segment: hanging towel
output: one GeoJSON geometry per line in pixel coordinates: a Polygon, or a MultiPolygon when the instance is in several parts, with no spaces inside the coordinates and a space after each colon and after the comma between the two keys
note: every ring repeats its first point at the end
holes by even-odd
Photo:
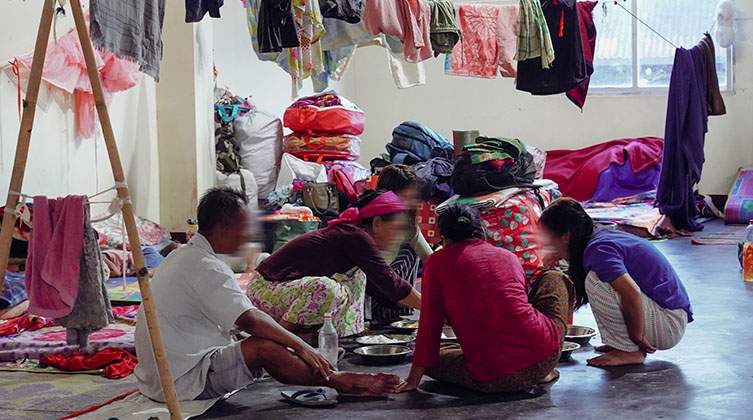
{"type": "Polygon", "coordinates": [[[556,58],[549,68],[542,68],[540,60],[536,59],[523,60],[518,62],[518,76],[516,88],[537,95],[550,95],[564,93],[579,85],[587,76],[579,19],[575,0],[542,0],[541,4],[551,36],[551,41],[556,58]]]}
{"type": "Polygon", "coordinates": [[[185,5],[186,11],[185,22],[187,23],[200,22],[207,13],[213,18],[220,18],[220,9],[224,4],[224,0],[185,0],[185,5]]]}
{"type": "Polygon", "coordinates": [[[409,62],[420,62],[432,57],[430,26],[430,8],[426,0],[372,0],[366,2],[363,18],[367,30],[374,35],[382,34],[395,37],[403,42],[405,59],[409,62]]]}
{"type": "Polygon", "coordinates": [[[458,7],[458,23],[463,36],[462,42],[456,44],[452,54],[446,57],[445,73],[451,75],[485,78],[496,78],[498,63],[497,37],[499,8],[493,5],[463,4],[458,7]]]}
{"type": "Polygon", "coordinates": [[[590,77],[594,70],[593,63],[595,52],[597,30],[593,18],[593,11],[598,2],[594,1],[579,1],[577,4],[583,48],[584,56],[586,62],[587,76],[579,85],[567,92],[567,97],[575,104],[582,109],[584,105],[586,98],[590,81],[590,77]]]}
{"type": "Polygon", "coordinates": [[[517,45],[519,21],[519,9],[518,5],[500,5],[499,10],[497,36],[498,58],[500,73],[501,77],[515,78],[517,74],[517,62],[514,57],[517,51],[517,45]]]}
{"type": "Polygon", "coordinates": [[[31,233],[25,283],[28,297],[30,302],[29,313],[36,315],[54,318],[59,318],[70,314],[78,295],[81,261],[84,233],[84,209],[86,196],[69,196],[64,198],[52,199],[38,195],[34,200],[34,226],[31,233]]]}
{"type": "Polygon", "coordinates": [[[542,8],[542,4],[537,0],[520,0],[519,15],[519,21],[517,43],[517,52],[514,59],[520,61],[541,57],[540,63],[542,68],[549,68],[555,58],[555,52],[546,20],[542,8]]]}
{"type": "Polygon", "coordinates": [[[114,321],[112,310],[105,283],[104,265],[98,241],[98,236],[92,227],[87,206],[84,210],[82,251],[80,257],[80,266],[77,297],[69,315],[55,318],[56,325],[67,327],[67,344],[83,347],[88,346],[88,335],[92,332],[105,327],[114,321]]]}
{"type": "Polygon", "coordinates": [[[682,48],[676,50],[669,88],[665,130],[665,139],[663,165],[657,192],[656,206],[660,209],[661,213],[667,215],[676,229],[694,231],[702,230],[703,226],[696,221],[696,208],[693,187],[700,180],[704,158],[704,138],[707,131],[708,116],[707,111],[706,84],[704,76],[704,54],[701,46],[696,46],[689,50],[682,48]]]}
{"type": "Polygon", "coordinates": [[[704,73],[706,84],[706,91],[707,111],[708,115],[722,115],[726,114],[726,108],[720,92],[716,66],[716,59],[714,43],[710,35],[706,32],[704,37],[699,44],[704,54],[704,73]]]}
{"type": "Polygon", "coordinates": [[[164,0],[146,0],[134,1],[112,0],[90,0],[90,30],[92,42],[94,46],[111,52],[120,58],[129,58],[140,64],[142,72],[149,75],[159,82],[160,69],[162,57],[162,29],[164,13],[164,0]]]}

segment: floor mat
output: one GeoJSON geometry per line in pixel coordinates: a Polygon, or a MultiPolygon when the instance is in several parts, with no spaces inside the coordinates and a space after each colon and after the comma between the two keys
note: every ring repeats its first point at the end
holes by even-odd
{"type": "MultiPolygon", "coordinates": [[[[7,362],[23,359],[40,359],[47,356],[58,355],[69,356],[75,352],[80,352],[80,348],[76,346],[69,346],[66,342],[66,329],[62,327],[49,327],[33,331],[26,331],[16,335],[0,337],[0,361],[7,362]]],[[[89,338],[91,344],[87,350],[93,354],[107,347],[114,347],[135,353],[135,326],[117,323],[92,333],[89,338]]]]}
{"type": "Polygon", "coordinates": [[[45,365],[41,365],[37,362],[29,360],[20,360],[22,361],[0,363],[0,372],[22,372],[33,373],[56,374],[88,374],[104,376],[104,369],[72,371],[64,371],[54,367],[45,365]]]}
{"type": "Polygon", "coordinates": [[[118,396],[137,388],[136,378],[132,375],[119,380],[114,380],[92,375],[71,375],[10,372],[3,372],[0,376],[0,419],[54,420],[95,405],[102,404],[118,396]]]}
{"type": "MultiPolygon", "coordinates": [[[[114,303],[123,303],[136,304],[141,303],[141,295],[138,283],[138,279],[135,277],[126,277],[126,286],[123,285],[123,277],[119,278],[112,278],[106,281],[106,286],[110,300],[114,303]]],[[[236,274],[241,289],[245,292],[250,275],[246,273],[242,274],[236,274]]]]}
{"type": "MultiPolygon", "coordinates": [[[[115,418],[119,420],[139,420],[150,419],[169,420],[170,418],[166,404],[154,401],[137,392],[92,411],[72,418],[78,420],[95,420],[115,418]]],[[[218,401],[222,398],[214,398],[216,399],[185,401],[180,403],[182,418],[187,419],[201,415],[208,410],[218,401]]],[[[226,398],[233,394],[230,393],[223,398],[226,398]]]]}
{"type": "Polygon", "coordinates": [[[718,232],[703,234],[693,238],[691,242],[697,245],[737,245],[744,241],[745,232],[743,230],[738,232],[718,232]]]}

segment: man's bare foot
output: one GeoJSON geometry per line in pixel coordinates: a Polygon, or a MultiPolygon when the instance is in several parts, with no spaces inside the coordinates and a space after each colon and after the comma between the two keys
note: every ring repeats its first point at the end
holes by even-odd
{"type": "Polygon", "coordinates": [[[597,352],[604,353],[608,353],[616,349],[608,345],[599,345],[601,346],[597,346],[593,349],[597,352]]]}
{"type": "Polygon", "coordinates": [[[645,359],[645,355],[642,351],[630,352],[625,352],[614,348],[612,351],[601,356],[587,360],[587,364],[591,366],[600,367],[620,366],[636,364],[642,364],[645,359]]]}
{"type": "Polygon", "coordinates": [[[560,377],[560,373],[557,369],[553,369],[550,373],[545,376],[544,378],[540,379],[539,383],[544,384],[549,383],[555,380],[560,377]]]}
{"type": "Polygon", "coordinates": [[[342,394],[356,396],[385,396],[396,391],[401,381],[400,377],[396,375],[381,374],[363,374],[348,372],[338,372],[332,374],[332,386],[342,394]]]}

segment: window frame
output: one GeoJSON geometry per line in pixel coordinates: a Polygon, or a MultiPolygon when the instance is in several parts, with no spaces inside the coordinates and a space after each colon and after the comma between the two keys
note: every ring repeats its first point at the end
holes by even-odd
{"type": "MultiPolygon", "coordinates": [[[[639,66],[638,53],[638,25],[642,25],[637,19],[631,16],[631,42],[632,86],[613,87],[607,86],[593,86],[589,88],[589,95],[593,94],[597,96],[616,96],[641,94],[658,95],[667,94],[669,87],[640,87],[638,84],[639,66]]],[[[734,58],[733,54],[734,46],[731,46],[726,49],[726,56],[725,54],[727,69],[726,76],[726,87],[720,91],[723,93],[734,93],[734,58]]],[[[638,1],[634,0],[630,2],[630,9],[633,14],[638,16],[638,1]]],[[[657,36],[657,39],[662,42],[666,42],[665,41],[657,36]]]]}

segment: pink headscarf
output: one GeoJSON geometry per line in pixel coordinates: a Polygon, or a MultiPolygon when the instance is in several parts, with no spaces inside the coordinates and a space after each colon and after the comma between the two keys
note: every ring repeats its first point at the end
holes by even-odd
{"type": "Polygon", "coordinates": [[[358,225],[362,224],[363,219],[367,219],[383,215],[408,211],[408,209],[397,195],[393,191],[389,191],[382,194],[376,198],[370,203],[360,210],[356,207],[352,207],[341,213],[338,218],[329,222],[327,227],[331,227],[337,224],[345,222],[351,222],[358,225]]]}

